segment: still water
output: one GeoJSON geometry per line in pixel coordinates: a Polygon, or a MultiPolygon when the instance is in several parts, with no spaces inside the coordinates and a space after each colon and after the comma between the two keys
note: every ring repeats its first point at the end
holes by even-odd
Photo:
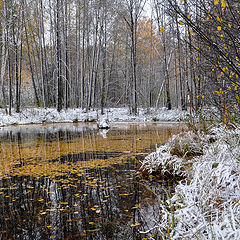
{"type": "Polygon", "coordinates": [[[184,126],[179,124],[161,124],[157,123],[139,124],[118,124],[112,125],[110,130],[98,130],[95,124],[56,124],[8,127],[0,129],[0,240],[23,239],[29,240],[46,239],[66,240],[71,239],[118,239],[122,240],[147,239],[145,232],[151,232],[152,239],[160,239],[154,227],[160,219],[160,210],[158,206],[159,197],[165,198],[165,190],[174,185],[170,180],[143,179],[137,171],[140,161],[147,153],[152,151],[159,145],[165,142],[171,135],[183,131],[184,126]]]}

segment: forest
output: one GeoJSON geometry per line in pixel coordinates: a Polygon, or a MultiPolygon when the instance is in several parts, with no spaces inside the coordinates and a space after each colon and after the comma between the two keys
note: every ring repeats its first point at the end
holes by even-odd
{"type": "Polygon", "coordinates": [[[148,109],[154,107],[179,108],[183,110],[190,108],[198,114],[204,106],[217,108],[223,119],[231,116],[237,118],[239,109],[240,43],[239,35],[240,21],[240,6],[238,0],[151,0],[35,0],[1,0],[0,5],[0,98],[1,107],[10,115],[13,108],[18,112],[27,107],[53,107],[58,110],[72,108],[81,108],[87,111],[94,108],[101,108],[102,114],[105,107],[128,107],[131,114],[137,115],[139,106],[148,109]]]}
{"type": "Polygon", "coordinates": [[[240,117],[239,113],[240,89],[240,0],[0,0],[0,240],[17,239],[110,240],[180,240],[185,239],[202,240],[240,240],[240,117]]]}

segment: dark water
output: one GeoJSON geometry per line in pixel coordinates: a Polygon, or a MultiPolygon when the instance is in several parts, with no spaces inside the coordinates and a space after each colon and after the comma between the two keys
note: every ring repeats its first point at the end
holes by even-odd
{"type": "MultiPolygon", "coordinates": [[[[0,137],[1,141],[0,148],[0,239],[100,239],[147,239],[147,235],[141,232],[146,232],[153,228],[161,218],[158,205],[159,197],[165,198],[164,191],[173,185],[171,181],[142,179],[141,175],[137,173],[139,162],[147,153],[154,150],[156,146],[165,142],[170,136],[183,130],[184,126],[175,124],[125,124],[113,125],[110,131],[99,131],[93,124],[54,124],[42,126],[26,126],[6,128],[1,129],[0,137]]],[[[160,239],[156,230],[152,229],[151,234],[153,239],[160,239]]]]}

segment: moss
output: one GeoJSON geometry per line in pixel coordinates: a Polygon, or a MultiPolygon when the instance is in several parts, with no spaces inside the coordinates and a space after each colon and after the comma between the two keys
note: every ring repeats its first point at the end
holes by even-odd
{"type": "Polygon", "coordinates": [[[160,120],[156,117],[154,117],[151,119],[155,122],[159,121],[160,120]]]}
{"type": "Polygon", "coordinates": [[[73,119],[73,123],[78,123],[78,118],[74,118],[76,119],[73,119]]]}

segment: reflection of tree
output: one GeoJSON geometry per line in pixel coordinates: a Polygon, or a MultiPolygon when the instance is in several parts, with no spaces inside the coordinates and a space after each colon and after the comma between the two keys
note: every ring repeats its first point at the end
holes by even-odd
{"type": "MultiPolygon", "coordinates": [[[[54,235],[54,239],[65,239],[67,235],[72,236],[79,234],[84,236],[84,233],[100,237],[105,236],[107,240],[116,233],[116,229],[121,229],[125,235],[123,229],[130,228],[131,221],[131,215],[136,216],[136,209],[127,217],[121,212],[125,209],[130,209],[136,205],[139,193],[136,189],[136,184],[126,183],[125,178],[113,169],[111,174],[105,169],[96,169],[86,175],[82,176],[75,182],[76,176],[71,175],[53,180],[44,177],[38,180],[30,177],[14,177],[7,181],[4,185],[7,189],[4,194],[11,196],[7,201],[5,200],[1,206],[1,216],[5,216],[1,220],[1,231],[5,231],[8,233],[7,238],[18,236],[23,239],[25,235],[32,239],[37,239],[36,236],[41,236],[41,239],[48,238],[49,235],[54,235]],[[119,197],[120,189],[112,187],[123,183],[124,192],[130,194],[127,196],[119,197]],[[97,176],[98,180],[94,186],[86,183],[93,179],[93,176],[97,176]],[[101,215],[93,210],[94,206],[101,211],[101,215]],[[17,186],[13,189],[7,188],[7,186],[17,186]],[[69,177],[74,180],[68,181],[69,177]],[[14,228],[16,231],[9,231],[14,228]],[[6,219],[10,219],[9,223],[6,219]],[[92,230],[99,230],[95,232],[92,230]]],[[[129,163],[125,167],[130,168],[129,163]]]]}
{"type": "Polygon", "coordinates": [[[47,131],[31,135],[26,133],[9,134],[5,137],[5,141],[1,143],[0,153],[3,160],[0,164],[3,166],[4,161],[10,160],[12,164],[5,167],[8,171],[0,181],[0,239],[58,239],[107,239],[139,239],[138,229],[147,230],[152,226],[144,219],[150,219],[155,209],[154,200],[142,185],[133,170],[136,166],[136,161],[125,157],[130,155],[121,153],[131,146],[132,152],[141,152],[151,144],[155,144],[162,138],[166,137],[160,134],[168,134],[168,131],[146,128],[142,129],[135,126],[131,130],[109,131],[107,140],[96,134],[96,131],[84,130],[78,133],[66,129],[52,133],[47,131]],[[112,150],[117,149],[117,153],[112,150]]]}

